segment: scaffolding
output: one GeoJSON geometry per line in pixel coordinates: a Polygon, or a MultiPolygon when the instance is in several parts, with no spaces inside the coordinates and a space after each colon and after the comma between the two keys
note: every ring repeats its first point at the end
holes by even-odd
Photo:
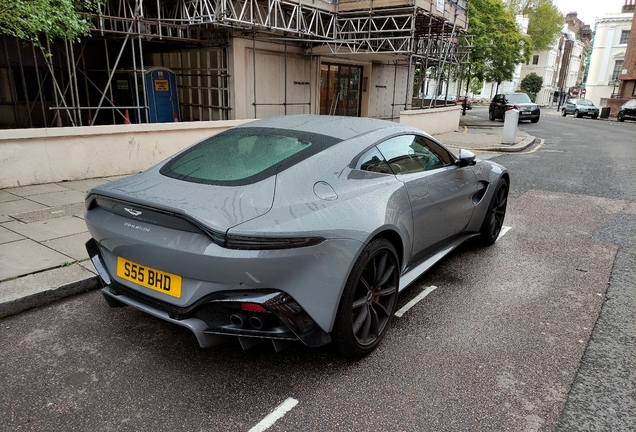
{"type": "MultiPolygon", "coordinates": [[[[101,13],[85,16],[93,24],[92,37],[83,39],[81,43],[41,41],[39,46],[16,41],[16,48],[10,49],[11,39],[3,38],[5,59],[11,95],[8,99],[20,127],[109,124],[127,122],[147,122],[149,109],[144,78],[148,60],[173,69],[177,76],[182,116],[184,120],[231,119],[231,90],[227,61],[227,50],[231,36],[239,31],[255,40],[261,38],[285,44],[285,58],[288,44],[304,47],[307,56],[319,55],[357,57],[381,54],[391,56],[395,68],[408,66],[408,73],[419,70],[417,88],[422,84],[423,77],[433,71],[436,83],[458,69],[461,76],[470,59],[471,40],[466,36],[467,16],[466,0],[366,0],[361,1],[341,0],[336,3],[319,0],[106,0],[101,13]],[[130,79],[133,89],[131,97],[122,101],[120,85],[122,75],[130,79]]],[[[413,80],[410,75],[405,101],[393,101],[406,109],[426,107],[413,101],[413,80]]]]}

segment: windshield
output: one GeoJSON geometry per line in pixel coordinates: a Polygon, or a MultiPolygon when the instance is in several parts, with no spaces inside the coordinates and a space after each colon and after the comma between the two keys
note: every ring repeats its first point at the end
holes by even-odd
{"type": "Polygon", "coordinates": [[[526,93],[515,93],[513,94],[508,94],[505,96],[507,101],[507,103],[514,103],[512,104],[521,103],[531,103],[531,101],[526,93]]]}
{"type": "Polygon", "coordinates": [[[163,175],[182,180],[199,183],[224,184],[245,184],[258,181],[292,165],[316,153],[327,146],[334,144],[340,140],[322,135],[262,128],[246,128],[233,129],[211,137],[190,148],[167,163],[160,171],[163,175]]]}
{"type": "Polygon", "coordinates": [[[593,106],[593,105],[589,100],[582,99],[575,102],[579,105],[586,106],[593,106]]]}

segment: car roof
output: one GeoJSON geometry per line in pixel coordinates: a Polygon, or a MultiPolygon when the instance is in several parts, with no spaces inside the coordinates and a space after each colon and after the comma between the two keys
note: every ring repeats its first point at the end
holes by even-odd
{"type": "Polygon", "coordinates": [[[296,115],[275,117],[258,120],[235,127],[240,128],[246,127],[251,128],[268,128],[281,129],[319,134],[345,140],[374,131],[382,129],[409,130],[416,130],[394,122],[371,118],[321,115],[296,115]]]}

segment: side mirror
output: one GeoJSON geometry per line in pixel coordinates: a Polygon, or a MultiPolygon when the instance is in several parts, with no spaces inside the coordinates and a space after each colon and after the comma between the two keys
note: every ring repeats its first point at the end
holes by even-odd
{"type": "Polygon", "coordinates": [[[459,157],[458,164],[460,167],[471,166],[476,164],[476,155],[473,153],[467,150],[463,149],[461,149],[459,153],[459,157]]]}

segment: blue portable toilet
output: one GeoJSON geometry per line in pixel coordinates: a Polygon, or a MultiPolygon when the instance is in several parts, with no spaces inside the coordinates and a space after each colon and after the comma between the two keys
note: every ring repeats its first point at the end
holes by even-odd
{"type": "Polygon", "coordinates": [[[177,89],[176,76],[174,72],[167,68],[161,67],[152,67],[147,69],[145,76],[148,105],[149,105],[149,118],[151,123],[172,122],[180,121],[179,103],[177,89]]]}

